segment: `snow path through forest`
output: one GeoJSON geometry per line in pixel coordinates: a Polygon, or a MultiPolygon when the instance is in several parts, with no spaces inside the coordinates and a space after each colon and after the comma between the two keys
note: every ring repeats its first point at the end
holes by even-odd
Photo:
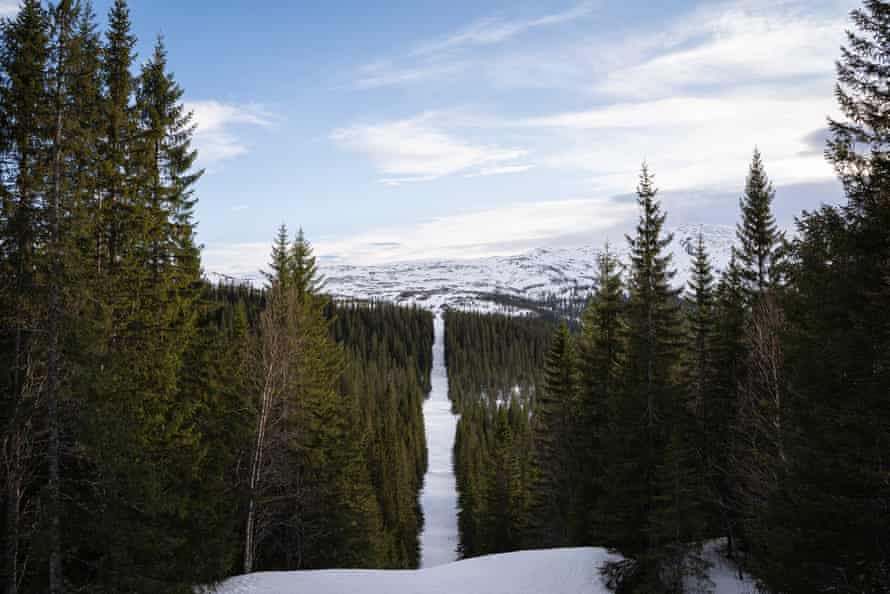
{"type": "Polygon", "coordinates": [[[451,412],[451,403],[448,397],[448,379],[445,365],[444,344],[444,321],[440,313],[434,320],[433,365],[431,375],[431,392],[423,407],[423,411],[428,453],[428,467],[421,495],[421,501],[424,517],[424,528],[420,536],[421,550],[421,567],[426,568],[451,562],[457,559],[456,548],[458,544],[456,481],[452,464],[452,454],[458,418],[451,412]]]}

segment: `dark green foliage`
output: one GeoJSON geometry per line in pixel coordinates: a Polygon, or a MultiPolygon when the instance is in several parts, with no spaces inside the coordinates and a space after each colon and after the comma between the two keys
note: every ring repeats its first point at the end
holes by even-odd
{"type": "Polygon", "coordinates": [[[454,449],[454,466],[458,489],[460,552],[464,558],[534,546],[532,518],[534,502],[532,496],[536,473],[533,461],[533,436],[530,415],[534,400],[544,387],[543,369],[553,330],[551,323],[536,319],[448,311],[445,316],[446,330],[445,334],[450,396],[456,410],[460,413],[454,449]]]}
{"type": "Polygon", "coordinates": [[[577,460],[580,380],[576,346],[567,326],[562,323],[555,334],[544,364],[544,385],[535,402],[533,423],[535,478],[533,489],[536,497],[533,524],[536,543],[546,546],[566,546],[578,539],[573,533],[579,524],[579,493],[581,478],[576,466],[577,460]]]}
{"type": "Polygon", "coordinates": [[[761,293],[777,280],[776,275],[779,256],[778,247],[783,235],[778,230],[770,208],[776,192],[766,174],[760,151],[755,149],[747,178],[745,192],[740,201],[742,220],[737,226],[737,237],[739,244],[737,251],[739,261],[749,294],[761,293]]]}
{"type": "Polygon", "coordinates": [[[662,234],[665,217],[657,200],[652,177],[644,164],[638,189],[640,216],[635,237],[629,237],[631,256],[625,338],[626,350],[622,392],[612,400],[610,430],[605,440],[607,488],[604,498],[604,535],[606,543],[620,551],[633,565],[622,581],[622,590],[630,587],[638,591],[677,591],[681,586],[682,568],[697,536],[697,494],[690,492],[690,486],[679,473],[694,472],[695,460],[691,452],[691,414],[686,408],[684,389],[679,379],[682,331],[677,290],[671,287],[670,256],[663,252],[671,238],[662,234]]]}
{"type": "MultiPolygon", "coordinates": [[[[232,574],[243,562],[244,516],[250,493],[245,474],[254,438],[251,349],[270,295],[247,287],[211,287],[202,282],[193,218],[196,153],[191,146],[193,125],[160,39],[151,57],[137,70],[127,2],[116,0],[109,11],[109,27],[101,39],[89,4],[63,0],[47,6],[27,0],[14,20],[3,22],[0,55],[0,186],[0,437],[0,576],[4,592],[184,592],[232,574]]],[[[420,405],[428,385],[432,328],[430,314],[384,306],[349,306],[339,321],[319,288],[310,246],[300,237],[288,253],[287,281],[299,296],[293,303],[302,343],[290,365],[296,371],[292,394],[299,403],[290,418],[288,479],[306,487],[305,508],[277,509],[301,533],[299,546],[265,550],[264,559],[281,565],[415,567],[420,516],[416,498],[426,461],[420,405]]]]}
{"type": "Polygon", "coordinates": [[[777,592],[833,591],[838,592],[885,592],[890,590],[890,470],[887,453],[890,442],[890,365],[890,319],[888,315],[890,263],[890,115],[886,81],[890,80],[890,2],[867,0],[851,15],[857,30],[849,32],[838,70],[837,99],[846,120],[830,122],[833,135],[826,150],[844,185],[848,201],[841,208],[825,207],[814,213],[804,213],[798,222],[798,236],[792,244],[789,284],[794,288],[782,295],[784,375],[781,409],[783,452],[774,472],[780,477],[777,492],[767,501],[762,540],[770,551],[759,551],[754,560],[767,586],[777,592]]]}
{"type": "Polygon", "coordinates": [[[426,311],[402,308],[382,303],[346,303],[335,308],[334,336],[345,348],[347,364],[342,383],[344,393],[356,395],[360,400],[363,419],[369,429],[369,437],[366,441],[366,457],[383,522],[383,567],[400,568],[414,568],[419,564],[418,535],[422,520],[418,504],[418,495],[426,468],[426,450],[422,411],[423,400],[429,389],[432,341],[432,316],[426,311]]]}
{"type": "Polygon", "coordinates": [[[580,341],[582,390],[580,400],[578,440],[581,478],[583,491],[582,499],[588,517],[579,519],[586,522],[586,537],[581,540],[589,543],[604,542],[603,531],[608,519],[601,513],[607,486],[605,473],[609,462],[604,449],[610,428],[612,407],[621,390],[625,343],[625,298],[619,264],[607,247],[598,259],[597,289],[583,315],[580,341]]]}

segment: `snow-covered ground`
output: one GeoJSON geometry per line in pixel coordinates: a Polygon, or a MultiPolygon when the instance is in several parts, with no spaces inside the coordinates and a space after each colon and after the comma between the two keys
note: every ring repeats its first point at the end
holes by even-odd
{"type": "Polygon", "coordinates": [[[444,321],[440,314],[434,321],[435,339],[433,349],[433,366],[431,374],[431,392],[423,407],[423,411],[428,453],[428,467],[420,500],[424,516],[424,528],[420,536],[421,548],[421,567],[427,568],[451,562],[457,558],[456,550],[458,543],[456,482],[452,464],[452,451],[456,431],[457,417],[451,413],[451,405],[448,395],[448,382],[444,354],[444,321]]]}
{"type": "Polygon", "coordinates": [[[601,548],[577,548],[521,552],[483,557],[417,570],[388,571],[346,570],[259,573],[230,579],[218,589],[217,594],[528,594],[608,594],[596,569],[611,557],[601,548]]]}
{"type": "MultiPolygon", "coordinates": [[[[257,573],[233,578],[222,584],[215,594],[609,594],[599,573],[604,564],[619,558],[600,548],[570,548],[562,549],[526,551],[481,557],[413,571],[342,570],[257,573]]],[[[717,543],[711,543],[705,547],[705,558],[713,564],[709,574],[715,594],[752,594],[756,591],[750,581],[737,579],[735,570],[720,556],[717,543]]]]}

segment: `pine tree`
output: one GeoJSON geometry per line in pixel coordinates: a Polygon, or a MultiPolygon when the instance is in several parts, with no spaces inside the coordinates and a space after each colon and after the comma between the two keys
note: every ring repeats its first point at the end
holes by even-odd
{"type": "Polygon", "coordinates": [[[887,313],[890,252],[890,114],[888,87],[890,72],[890,2],[867,0],[851,14],[856,30],[850,31],[838,65],[836,96],[845,120],[829,122],[833,135],[826,152],[844,186],[848,202],[840,208],[824,207],[815,213],[805,213],[798,222],[798,237],[791,246],[790,290],[782,303],[788,329],[783,345],[787,380],[784,423],[791,424],[785,443],[788,462],[779,493],[770,501],[764,521],[769,548],[756,557],[768,587],[778,591],[887,592],[890,588],[890,525],[887,445],[890,441],[890,359],[890,318],[887,313]]]}
{"type": "Polygon", "coordinates": [[[557,331],[546,359],[544,371],[544,390],[539,396],[535,406],[534,446],[537,482],[534,486],[534,492],[537,503],[534,520],[537,541],[545,546],[567,546],[571,541],[579,478],[575,473],[571,458],[576,431],[575,423],[579,392],[578,362],[574,340],[566,325],[562,324],[557,331]]]}
{"type": "Polygon", "coordinates": [[[315,295],[320,292],[324,284],[324,277],[319,273],[311,245],[305,238],[303,229],[300,228],[290,249],[290,267],[289,271],[293,285],[297,288],[298,298],[302,301],[307,296],[315,295]]]}
{"type": "Polygon", "coordinates": [[[688,287],[690,293],[688,315],[689,337],[689,367],[690,389],[692,402],[698,412],[698,417],[703,420],[706,415],[701,408],[707,403],[705,394],[708,388],[711,350],[709,342],[714,330],[714,280],[711,264],[705,246],[703,234],[700,232],[697,240],[688,287]]]}
{"type": "Polygon", "coordinates": [[[755,149],[747,178],[745,192],[740,201],[742,220],[738,225],[736,234],[740,246],[737,252],[740,265],[743,271],[747,289],[750,295],[762,293],[777,280],[776,268],[779,258],[778,246],[782,239],[782,235],[778,230],[771,208],[775,193],[773,186],[766,174],[760,151],[755,149]]]}
{"type": "Polygon", "coordinates": [[[277,283],[283,286],[289,281],[289,276],[288,269],[290,260],[288,231],[286,225],[282,223],[279,227],[273,245],[270,266],[271,272],[264,272],[267,282],[267,286],[270,287],[277,283]]]}
{"type": "Polygon", "coordinates": [[[35,503],[29,500],[34,492],[37,451],[34,435],[39,417],[39,386],[43,383],[46,371],[40,363],[41,331],[45,326],[46,294],[36,273],[46,220],[45,202],[46,147],[50,130],[46,73],[50,57],[48,16],[37,0],[26,0],[16,18],[3,23],[0,65],[3,77],[0,81],[0,150],[2,154],[2,211],[0,215],[0,262],[2,301],[2,339],[5,349],[2,405],[4,444],[3,450],[4,554],[3,562],[4,586],[7,592],[16,593],[30,553],[23,545],[33,529],[24,522],[23,511],[35,503]]]}
{"type": "Polygon", "coordinates": [[[730,461],[731,451],[737,447],[737,438],[732,431],[739,407],[739,390],[744,380],[747,351],[745,344],[745,330],[749,319],[746,307],[747,296],[742,271],[733,253],[728,265],[721,275],[715,293],[712,335],[706,339],[710,346],[708,380],[701,420],[703,431],[702,435],[705,466],[705,477],[709,491],[712,532],[727,536],[730,556],[735,556],[738,532],[737,528],[740,504],[737,490],[738,476],[730,461]]]}
{"type": "Polygon", "coordinates": [[[678,539],[683,531],[660,520],[673,496],[664,482],[671,476],[659,470],[665,467],[672,424],[677,421],[681,407],[681,391],[676,377],[681,341],[681,323],[678,306],[678,291],[670,286],[674,273],[670,268],[671,255],[663,253],[672,237],[662,233],[665,217],[656,198],[657,193],[652,176],[644,164],[637,192],[640,215],[635,237],[628,237],[631,249],[631,265],[627,314],[625,383],[623,393],[613,404],[611,430],[604,450],[610,459],[603,515],[609,519],[604,531],[608,544],[624,554],[628,561],[608,567],[611,581],[623,588],[637,588],[670,591],[664,570],[683,549],[678,539]]]}
{"type": "Polygon", "coordinates": [[[597,290],[583,315],[580,346],[583,388],[579,416],[582,429],[579,438],[583,445],[581,451],[584,482],[583,501],[588,510],[586,543],[601,543],[603,520],[601,513],[602,500],[606,489],[605,472],[607,461],[603,450],[609,427],[611,405],[620,391],[624,348],[624,315],[625,299],[619,264],[611,253],[607,244],[603,253],[598,257],[597,290]]]}

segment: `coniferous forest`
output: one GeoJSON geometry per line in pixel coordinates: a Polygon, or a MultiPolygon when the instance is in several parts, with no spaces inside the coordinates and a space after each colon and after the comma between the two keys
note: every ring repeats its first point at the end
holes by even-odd
{"type": "MultiPolygon", "coordinates": [[[[82,0],[26,1],[0,28],[0,577],[3,593],[186,593],[236,574],[270,570],[419,567],[423,512],[418,501],[428,463],[422,404],[432,385],[434,318],[430,311],[373,301],[331,299],[309,240],[282,225],[273,239],[263,284],[210,283],[203,274],[195,213],[199,180],[193,116],[186,108],[162,36],[140,61],[127,1],[117,0],[102,19],[82,0]]],[[[890,593],[890,1],[863,0],[837,64],[836,99],[843,117],[832,121],[825,153],[843,186],[844,203],[800,213],[793,229],[782,231],[773,213],[774,189],[767,160],[755,148],[741,193],[733,256],[724,270],[716,269],[700,236],[686,286],[679,286],[654,167],[643,163],[636,192],[638,219],[624,259],[608,244],[591,266],[596,281],[587,298],[534,304],[506,297],[506,306],[536,312],[527,316],[445,311],[445,351],[452,408],[460,416],[453,451],[461,557],[539,548],[597,546],[620,554],[601,575],[615,593],[674,593],[711,590],[704,544],[720,539],[725,554],[766,593],[890,593]]]]}
{"type": "Polygon", "coordinates": [[[528,319],[449,314],[449,376],[457,386],[455,404],[462,413],[454,455],[460,495],[461,552],[466,556],[542,547],[591,545],[611,547],[625,558],[605,568],[606,580],[617,592],[680,592],[709,586],[700,547],[711,538],[726,538],[727,555],[753,574],[765,592],[885,592],[890,590],[890,380],[887,370],[890,287],[890,124],[887,89],[890,78],[890,4],[871,1],[854,14],[855,26],[838,66],[837,99],[846,119],[830,122],[832,136],[825,151],[846,190],[847,203],[800,214],[790,236],[779,231],[770,207],[776,195],[760,154],[755,149],[740,203],[736,246],[726,270],[714,270],[702,238],[698,241],[686,288],[675,285],[664,212],[653,173],[644,163],[637,190],[639,222],[629,237],[630,258],[619,262],[606,247],[596,263],[596,287],[574,333],[564,324],[553,330],[549,342],[530,332],[528,319]]]}

